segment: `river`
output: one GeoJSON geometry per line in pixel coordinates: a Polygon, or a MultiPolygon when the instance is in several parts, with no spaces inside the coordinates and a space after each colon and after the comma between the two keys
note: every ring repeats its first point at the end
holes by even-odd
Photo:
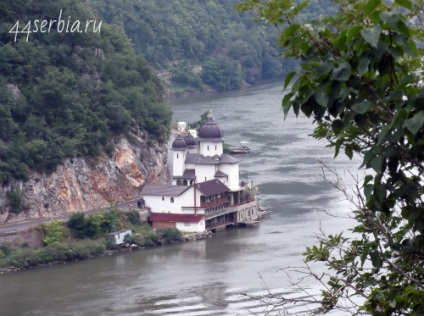
{"type": "MultiPolygon", "coordinates": [[[[320,159],[337,170],[350,186],[354,183],[347,171],[357,172],[358,163],[342,157],[333,160],[333,150],[325,147],[325,142],[314,140],[308,136],[312,131],[311,121],[302,117],[297,118],[290,113],[285,121],[280,105],[283,92],[280,84],[272,83],[229,93],[173,100],[171,105],[175,121],[195,122],[207,109],[212,109],[215,121],[224,129],[225,142],[235,146],[240,141],[248,141],[252,151],[251,155],[243,156],[240,165],[241,178],[252,178],[259,189],[259,201],[273,213],[256,228],[230,229],[219,232],[211,239],[100,258],[70,264],[0,276],[0,315],[182,315],[186,316],[215,315],[263,315],[271,309],[255,298],[260,297],[265,298],[268,292],[293,296],[303,295],[290,282],[290,278],[281,268],[292,266],[302,266],[302,253],[306,246],[314,244],[316,234],[321,228],[327,232],[333,233],[348,229],[353,223],[347,217],[352,207],[343,199],[343,195],[321,177],[320,159]],[[339,217],[328,216],[328,212],[339,217]]],[[[311,293],[317,293],[319,287],[311,280],[304,280],[305,284],[311,293]]],[[[308,307],[296,306],[290,310],[299,314],[308,307]]],[[[279,315],[278,309],[268,315],[279,315]]],[[[324,267],[313,265],[319,272],[324,267]]],[[[293,279],[298,276],[288,273],[293,279]]]]}

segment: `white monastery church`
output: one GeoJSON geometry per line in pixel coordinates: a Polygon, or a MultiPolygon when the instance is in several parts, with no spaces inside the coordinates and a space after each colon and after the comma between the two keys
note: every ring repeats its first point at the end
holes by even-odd
{"type": "Polygon", "coordinates": [[[236,225],[250,223],[258,220],[258,214],[259,210],[254,191],[250,184],[239,181],[239,164],[240,160],[223,152],[224,132],[209,113],[208,121],[199,129],[199,138],[195,138],[189,133],[179,134],[172,143],[173,159],[172,184],[158,185],[146,185],[142,192],[145,206],[150,212],[150,221],[154,229],[168,227],[175,227],[185,232],[200,232],[206,230],[216,230],[231,225],[236,225]]]}

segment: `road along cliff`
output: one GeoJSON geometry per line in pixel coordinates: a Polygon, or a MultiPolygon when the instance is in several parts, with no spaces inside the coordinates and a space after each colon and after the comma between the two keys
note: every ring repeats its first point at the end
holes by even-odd
{"type": "Polygon", "coordinates": [[[79,157],[67,159],[50,174],[41,173],[30,171],[28,181],[14,181],[6,186],[0,187],[0,224],[21,222],[28,220],[61,216],[74,212],[99,208],[134,199],[138,197],[145,183],[165,183],[169,177],[167,166],[167,149],[166,144],[159,144],[154,140],[144,140],[141,131],[138,136],[131,134],[131,141],[124,137],[120,137],[114,140],[114,149],[110,155],[104,153],[94,159],[79,157]],[[7,192],[12,190],[20,193],[23,198],[24,210],[17,214],[11,210],[10,203],[7,192]]]}

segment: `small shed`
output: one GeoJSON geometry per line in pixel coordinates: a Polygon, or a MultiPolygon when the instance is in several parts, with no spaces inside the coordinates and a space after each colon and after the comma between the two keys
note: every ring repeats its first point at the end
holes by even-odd
{"type": "Polygon", "coordinates": [[[129,229],[125,229],[110,233],[109,232],[107,239],[110,242],[115,245],[119,245],[123,243],[126,236],[130,236],[132,235],[132,231],[129,229]]]}

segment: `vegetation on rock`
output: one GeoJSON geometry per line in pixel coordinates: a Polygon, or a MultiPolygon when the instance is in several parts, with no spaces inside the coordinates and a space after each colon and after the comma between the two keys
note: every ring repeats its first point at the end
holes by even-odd
{"type": "Polygon", "coordinates": [[[50,32],[32,32],[26,41],[26,34],[16,34],[10,33],[19,19],[21,31],[28,21],[57,19],[62,9],[62,18],[70,16],[72,21],[80,20],[83,25],[88,20],[99,20],[86,5],[74,0],[62,0],[53,2],[39,1],[30,4],[24,1],[3,2],[0,6],[1,15],[0,22],[0,183],[8,183],[12,179],[26,180],[30,169],[43,172],[52,172],[64,158],[78,156],[95,157],[106,150],[110,153],[113,148],[112,138],[118,135],[128,135],[138,128],[146,132],[145,138],[151,137],[163,142],[167,139],[171,113],[168,107],[163,101],[163,87],[141,55],[136,55],[130,41],[121,28],[103,23],[100,32],[64,33],[52,27],[50,32]]]}

